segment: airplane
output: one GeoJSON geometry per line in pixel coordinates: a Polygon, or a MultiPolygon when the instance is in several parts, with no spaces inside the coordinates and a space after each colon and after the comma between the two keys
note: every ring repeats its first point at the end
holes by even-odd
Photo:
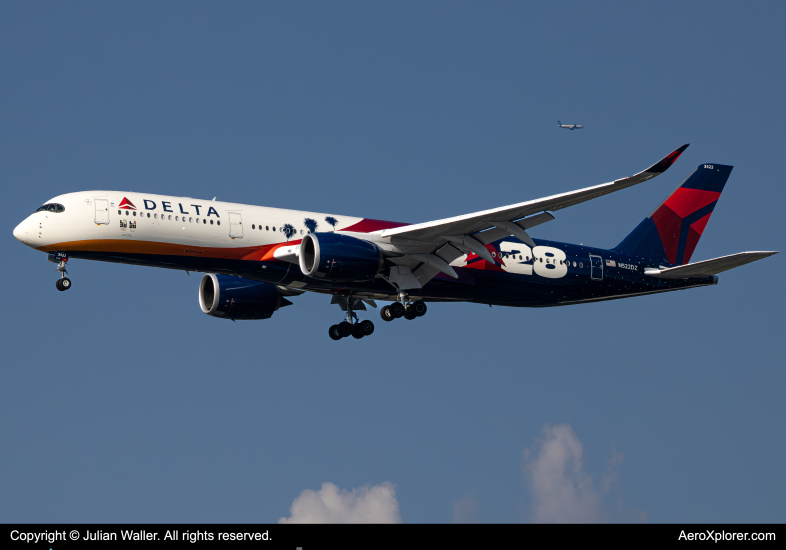
{"type": "Polygon", "coordinates": [[[344,320],[329,327],[329,337],[336,341],[349,336],[359,339],[374,333],[373,321],[359,319],[357,312],[376,306],[376,300],[393,302],[379,309],[383,321],[401,318],[412,320],[426,314],[429,304],[464,302],[517,307],[552,307],[603,301],[718,284],[717,274],[778,253],[771,251],[744,252],[693,263],[689,262],[733,168],[729,165],[703,164],[614,248],[609,250],[530,237],[530,230],[556,218],[553,212],[643,183],[665,172],[687,148],[685,144],[642,172],[603,184],[492,209],[424,223],[409,224],[372,219],[133,192],[111,191],[83,191],[56,196],[15,227],[13,235],[25,245],[48,254],[60,275],[55,287],[62,292],[72,287],[66,271],[71,258],[202,272],[197,295],[201,310],[209,316],[234,320],[267,319],[303,292],[325,293],[344,313],[344,320]]]}
{"type": "Polygon", "coordinates": [[[558,119],[558,127],[567,129],[572,130],[579,129],[583,129],[583,127],[584,126],[575,124],[569,125],[570,124],[563,125],[558,119]]]}

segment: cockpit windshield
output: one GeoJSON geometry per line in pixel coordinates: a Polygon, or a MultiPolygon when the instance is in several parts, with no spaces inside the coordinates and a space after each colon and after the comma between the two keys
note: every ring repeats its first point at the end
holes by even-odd
{"type": "Polygon", "coordinates": [[[46,211],[55,213],[59,213],[64,212],[65,209],[63,205],[55,203],[48,203],[38,208],[35,212],[46,211]]]}

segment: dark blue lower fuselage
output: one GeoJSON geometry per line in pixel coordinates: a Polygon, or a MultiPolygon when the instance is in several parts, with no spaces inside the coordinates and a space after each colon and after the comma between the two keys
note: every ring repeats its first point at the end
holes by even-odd
{"type": "MultiPolygon", "coordinates": [[[[496,259],[504,263],[504,269],[497,262],[493,267],[483,259],[476,258],[466,265],[453,267],[459,276],[457,280],[441,273],[422,288],[409,290],[410,296],[430,301],[461,301],[506,306],[529,307],[545,307],[606,300],[716,284],[717,277],[680,280],[659,279],[643,274],[646,267],[660,267],[651,260],[609,250],[558,242],[535,239],[538,248],[551,249],[564,253],[564,260],[553,254],[534,259],[528,247],[512,236],[489,244],[496,259]],[[560,262],[549,271],[549,262],[560,262]],[[552,271],[565,274],[554,277],[552,271]]],[[[283,286],[294,286],[317,292],[349,294],[396,296],[393,287],[381,278],[355,283],[336,283],[304,276],[297,264],[279,261],[266,262],[199,257],[97,252],[69,252],[70,257],[77,258],[191,271],[233,275],[283,286]]]]}

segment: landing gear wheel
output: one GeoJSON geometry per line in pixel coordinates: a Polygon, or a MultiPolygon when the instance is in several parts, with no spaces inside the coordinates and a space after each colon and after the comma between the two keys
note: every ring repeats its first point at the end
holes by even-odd
{"type": "Polygon", "coordinates": [[[355,323],[352,327],[352,335],[355,339],[359,339],[365,336],[363,329],[360,323],[355,323]]]}
{"type": "Polygon", "coordinates": [[[56,287],[59,291],[63,291],[67,290],[71,287],[71,283],[70,279],[66,278],[61,278],[56,281],[56,287]]]}
{"type": "Polygon", "coordinates": [[[365,320],[358,325],[361,327],[364,336],[368,336],[372,334],[374,331],[374,323],[369,320],[365,320]]]}
{"type": "Polygon", "coordinates": [[[417,317],[420,317],[426,314],[427,310],[427,306],[424,302],[420,301],[416,301],[411,307],[417,317]]]}
{"type": "Polygon", "coordinates": [[[400,302],[395,302],[389,306],[388,306],[390,314],[395,318],[399,318],[403,316],[405,312],[405,308],[400,302]]]}
{"type": "Polygon", "coordinates": [[[381,318],[385,321],[389,322],[393,320],[394,318],[390,310],[390,306],[385,306],[381,309],[380,314],[381,318]]]}
{"type": "Polygon", "coordinates": [[[414,320],[417,316],[412,306],[411,306],[407,308],[403,316],[404,316],[405,319],[410,320],[414,320]]]}
{"type": "Polygon", "coordinates": [[[329,335],[331,339],[336,340],[340,340],[342,337],[338,330],[338,325],[334,325],[329,328],[329,335]]]}
{"type": "Polygon", "coordinates": [[[342,337],[349,337],[352,333],[352,326],[349,322],[343,321],[337,325],[337,330],[338,334],[342,337]]]}

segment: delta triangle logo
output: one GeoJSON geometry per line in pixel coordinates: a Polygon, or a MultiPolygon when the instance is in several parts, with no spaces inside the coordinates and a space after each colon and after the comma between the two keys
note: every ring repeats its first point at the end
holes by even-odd
{"type": "Polygon", "coordinates": [[[122,201],[120,203],[118,207],[119,208],[121,209],[136,210],[136,208],[131,201],[124,197],[122,201]]]}

